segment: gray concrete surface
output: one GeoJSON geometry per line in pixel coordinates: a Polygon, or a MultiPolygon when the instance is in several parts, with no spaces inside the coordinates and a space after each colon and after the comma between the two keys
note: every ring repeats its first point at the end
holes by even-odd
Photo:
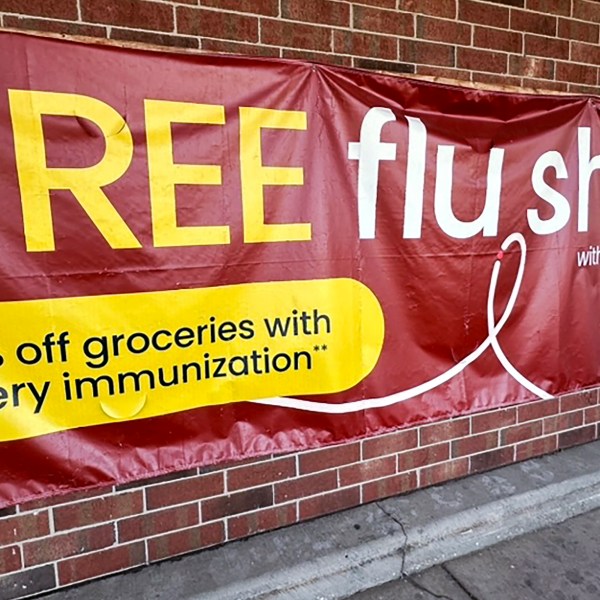
{"type": "Polygon", "coordinates": [[[454,600],[597,600],[600,596],[600,510],[595,510],[564,522],[493,546],[486,549],[430,569],[418,575],[385,584],[352,596],[350,600],[402,600],[443,598],[454,600]]]}
{"type": "MultiPolygon", "coordinates": [[[[600,441],[545,457],[536,459],[365,506],[191,555],[45,596],[46,600],[102,600],[106,599],[151,600],[330,600],[347,598],[369,588],[386,589],[377,586],[443,564],[445,568],[432,570],[401,584],[404,591],[379,598],[418,598],[427,593],[419,587],[419,580],[441,587],[451,579],[451,600],[463,600],[466,591],[459,586],[461,563],[475,558],[456,559],[517,536],[559,523],[600,507],[600,441]]],[[[481,577],[471,583],[476,592],[486,579],[483,566],[465,562],[464,574],[472,568],[481,577]]],[[[500,584],[501,600],[511,600],[500,584]]],[[[563,598],[542,594],[531,598],[563,598]]],[[[565,596],[564,600],[578,599],[586,596],[565,596]]],[[[519,600],[527,598],[521,590],[519,600]]]]}

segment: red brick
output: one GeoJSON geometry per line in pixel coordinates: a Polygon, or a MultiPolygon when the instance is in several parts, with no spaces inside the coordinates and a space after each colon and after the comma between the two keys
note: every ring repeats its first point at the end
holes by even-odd
{"type": "Polygon", "coordinates": [[[239,41],[258,42],[259,21],[257,17],[190,7],[177,7],[177,32],[185,34],[239,41]]]}
{"type": "Polygon", "coordinates": [[[29,16],[36,16],[60,19],[69,19],[78,20],[77,0],[55,0],[51,2],[44,0],[0,0],[0,12],[13,13],[17,13],[29,16]]]}
{"type": "Polygon", "coordinates": [[[541,56],[568,60],[569,54],[569,42],[565,40],[549,38],[530,34],[525,34],[525,54],[528,55],[541,56]]]}
{"type": "Polygon", "coordinates": [[[99,498],[65,506],[61,506],[54,509],[54,522],[56,530],[65,530],[117,519],[143,512],[143,497],[141,489],[133,492],[120,494],[104,498],[99,498]]]}
{"type": "Polygon", "coordinates": [[[456,44],[467,45],[471,45],[471,32],[472,26],[454,21],[418,15],[417,20],[417,37],[423,39],[434,41],[441,41],[456,44]]]}
{"type": "Polygon", "coordinates": [[[201,501],[202,519],[203,522],[220,519],[227,516],[256,510],[273,504],[273,486],[266,486],[228,495],[201,501]]]}
{"type": "Polygon", "coordinates": [[[590,23],[569,19],[560,18],[558,22],[558,37],[592,43],[597,43],[600,35],[600,27],[598,24],[590,23]]]}
{"type": "Polygon", "coordinates": [[[503,91],[508,91],[509,86],[512,86],[516,92],[522,91],[521,78],[517,77],[487,73],[474,72],[471,78],[473,83],[482,83],[491,86],[503,88],[503,91]]]}
{"type": "Polygon", "coordinates": [[[353,25],[355,29],[359,29],[371,31],[377,33],[384,33],[402,36],[414,36],[414,20],[412,14],[393,11],[371,7],[355,5],[353,9],[353,25]]]}
{"type": "Polygon", "coordinates": [[[199,524],[199,508],[197,504],[190,504],[160,511],[156,511],[118,521],[117,525],[118,531],[119,543],[128,542],[133,540],[152,536],[174,530],[193,526],[199,524]]]}
{"type": "Polygon", "coordinates": [[[470,431],[470,422],[468,418],[461,418],[447,421],[431,425],[422,426],[420,432],[420,446],[425,446],[469,435],[470,431]]]}
{"type": "Polygon", "coordinates": [[[279,57],[279,49],[254,43],[241,43],[218,40],[207,39],[203,39],[201,43],[202,50],[213,52],[235,54],[250,56],[267,57],[279,57]]]}
{"type": "Polygon", "coordinates": [[[393,455],[368,461],[364,461],[345,467],[339,469],[340,486],[344,487],[371,480],[379,479],[396,473],[396,459],[393,455]]]}
{"type": "Polygon", "coordinates": [[[526,9],[544,13],[550,13],[558,15],[569,16],[571,9],[571,0],[526,0],[526,9]]]}
{"type": "Polygon", "coordinates": [[[332,490],[337,487],[337,472],[334,470],[330,470],[286,481],[275,485],[275,502],[280,503],[332,490]]]}
{"type": "Polygon", "coordinates": [[[475,26],[474,30],[473,45],[480,48],[494,50],[500,50],[506,52],[521,53],[523,48],[523,34],[521,33],[490,28],[482,26],[475,26]]]}
{"type": "Polygon", "coordinates": [[[362,455],[363,459],[368,459],[380,456],[392,454],[405,450],[411,449],[416,447],[418,443],[418,434],[417,429],[409,429],[400,431],[385,435],[366,439],[362,443],[362,455]]]}
{"type": "Polygon", "coordinates": [[[510,427],[501,431],[501,445],[506,445],[515,444],[524,440],[539,437],[543,434],[544,426],[544,422],[541,420],[535,420],[510,427]]]}
{"type": "Polygon", "coordinates": [[[399,0],[399,4],[398,9],[410,12],[422,13],[435,16],[454,19],[456,16],[456,0],[399,0]]]}
{"type": "Polygon", "coordinates": [[[0,548],[0,575],[20,570],[22,568],[21,553],[19,547],[15,545],[0,548]]]}
{"type": "Polygon", "coordinates": [[[304,520],[354,507],[360,504],[360,490],[358,486],[351,488],[347,488],[327,494],[322,494],[299,502],[299,513],[300,519],[304,520]]]}
{"type": "Polygon", "coordinates": [[[516,9],[512,9],[510,19],[510,28],[516,30],[529,32],[552,37],[556,36],[557,30],[557,17],[549,15],[545,15],[516,9]]]}
{"type": "MultiPolygon", "coordinates": [[[[559,406],[558,399],[552,398],[553,399],[537,401],[519,405],[517,408],[517,421],[520,422],[537,419],[556,414],[559,412],[559,406]]],[[[533,74],[534,73],[523,73],[531,77],[535,76],[536,77],[541,75],[537,73],[533,74]]]]}
{"type": "Polygon", "coordinates": [[[64,21],[53,21],[44,19],[28,18],[5,15],[3,23],[6,28],[22,29],[24,30],[63,34],[75,36],[82,36],[107,38],[107,28],[102,26],[88,25],[81,24],[64,21]]]}
{"type": "MultiPolygon", "coordinates": [[[[279,12],[279,0],[202,0],[202,6],[227,10],[271,16],[277,16],[279,12]]],[[[187,3],[193,4],[197,4],[197,1],[187,3]]]]}
{"type": "Polygon", "coordinates": [[[598,4],[596,0],[572,0],[573,4],[572,13],[572,18],[593,22],[600,23],[600,12],[598,9],[598,4]]]}
{"type": "Polygon", "coordinates": [[[283,506],[278,506],[243,515],[232,517],[228,520],[228,539],[238,539],[247,537],[260,532],[274,530],[291,524],[296,522],[296,504],[288,504],[283,506]]]}
{"type": "Polygon", "coordinates": [[[553,435],[551,436],[539,438],[518,444],[516,448],[516,460],[519,461],[526,460],[530,458],[554,452],[558,449],[558,436],[553,435]]]}
{"type": "Polygon", "coordinates": [[[458,478],[466,476],[469,470],[469,458],[463,458],[421,469],[419,475],[419,482],[420,486],[425,487],[458,478]]]}
{"type": "Polygon", "coordinates": [[[582,85],[569,83],[567,87],[568,92],[574,94],[581,94],[597,96],[598,94],[598,90],[596,85],[582,85]]]}
{"type": "Polygon", "coordinates": [[[586,408],[591,406],[598,405],[598,394],[597,390],[586,390],[563,396],[559,399],[560,405],[560,412],[564,413],[570,411],[586,408]]]}
{"type": "Polygon", "coordinates": [[[515,451],[514,447],[506,447],[471,456],[470,461],[470,473],[478,473],[494,469],[514,462],[514,455],[515,451]]]}
{"type": "Polygon", "coordinates": [[[366,503],[385,498],[409,492],[417,488],[417,476],[416,472],[409,472],[366,483],[362,487],[362,495],[363,503],[366,503]]]}
{"type": "Polygon", "coordinates": [[[132,42],[156,45],[168,47],[185,48],[190,48],[197,49],[200,45],[196,38],[134,30],[124,29],[112,28],[110,33],[110,39],[128,42],[132,42]]]}
{"type": "Polygon", "coordinates": [[[166,4],[144,0],[119,0],[119,2],[98,2],[98,0],[80,0],[83,20],[95,23],[101,23],[109,25],[160,31],[174,31],[173,8],[166,4]]]}
{"type": "Polygon", "coordinates": [[[196,477],[179,480],[156,486],[151,486],[146,489],[146,497],[147,507],[149,510],[177,504],[182,504],[209,497],[218,495],[224,493],[224,477],[222,472],[218,472],[196,477]]]}
{"type": "Polygon", "coordinates": [[[565,449],[574,446],[590,442],[594,440],[596,436],[596,425],[590,425],[580,428],[567,431],[559,434],[558,439],[558,447],[561,449],[565,449]]]}
{"type": "Polygon", "coordinates": [[[457,48],[457,67],[475,71],[479,71],[501,73],[506,73],[508,68],[508,55],[503,53],[467,48],[457,48]]]}
{"type": "Polygon", "coordinates": [[[471,429],[473,433],[481,433],[483,432],[510,426],[516,423],[516,407],[512,407],[506,409],[496,410],[472,416],[471,429]]]}
{"type": "Polygon", "coordinates": [[[214,522],[214,523],[199,526],[168,533],[152,538],[148,540],[148,560],[151,562],[157,561],[202,549],[220,544],[225,541],[225,534],[223,522],[214,522]]]}
{"type": "Polygon", "coordinates": [[[398,455],[398,472],[410,471],[417,468],[429,465],[446,460],[450,459],[450,444],[447,442],[433,445],[402,453],[398,455]]]}
{"type": "Polygon", "coordinates": [[[12,505],[14,506],[7,506],[3,508],[0,509],[0,519],[10,516],[15,515],[17,511],[17,510],[16,506],[12,505]]]}
{"type": "Polygon", "coordinates": [[[282,0],[282,18],[307,22],[315,24],[322,24],[346,27],[350,26],[350,4],[344,2],[340,2],[327,0],[282,0]]]}
{"type": "Polygon", "coordinates": [[[584,418],[584,414],[583,410],[567,413],[552,417],[547,417],[544,421],[544,434],[547,434],[574,428],[583,425],[584,418]]]}
{"type": "Polygon", "coordinates": [[[72,556],[102,549],[111,546],[116,542],[113,524],[105,525],[79,530],[60,535],[55,535],[23,544],[24,565],[28,567],[54,561],[72,556]]]}
{"type": "Polygon", "coordinates": [[[3,519],[0,523],[0,546],[7,545],[29,539],[44,536],[50,534],[49,519],[48,511],[39,511],[39,512],[28,514],[21,514],[3,519]]]}
{"type": "Polygon", "coordinates": [[[459,20],[491,26],[499,28],[508,28],[509,22],[509,8],[471,0],[460,0],[458,8],[458,16],[459,20]]]}
{"type": "MultiPolygon", "coordinates": [[[[555,67],[554,61],[542,58],[511,55],[509,61],[509,70],[512,75],[521,75],[530,78],[540,78],[551,79],[554,77],[555,67]]],[[[530,403],[536,407],[528,408],[529,404],[519,407],[517,415],[519,420],[527,420],[527,418],[539,418],[538,410],[548,410],[555,413],[558,409],[558,400],[551,401],[556,403],[556,407],[554,411],[550,407],[542,408],[538,407],[539,402],[530,403]],[[527,416],[531,413],[534,416],[527,416]]],[[[542,401],[543,404],[549,401],[542,401]]]]}
{"type": "Polygon", "coordinates": [[[265,44],[289,47],[297,49],[304,49],[326,51],[331,51],[331,32],[329,28],[297,23],[263,19],[261,22],[261,42],[265,44]]]}
{"type": "Polygon", "coordinates": [[[354,443],[325,448],[305,453],[299,454],[299,470],[300,474],[306,474],[328,469],[353,463],[360,460],[360,442],[352,442],[354,443]]]}
{"type": "Polygon", "coordinates": [[[295,457],[287,457],[269,461],[227,470],[227,487],[228,491],[232,491],[249,488],[287,479],[296,475],[296,461],[295,457]]]}
{"type": "Polygon", "coordinates": [[[595,406],[585,409],[584,414],[584,419],[586,424],[593,423],[600,421],[600,406],[595,406]]]}
{"type": "Polygon", "coordinates": [[[57,565],[59,585],[67,585],[143,565],[145,561],[145,550],[143,541],[124,546],[117,546],[113,548],[60,561],[57,565]]]}
{"type": "Polygon", "coordinates": [[[522,78],[522,83],[523,89],[528,88],[536,92],[555,91],[567,91],[567,84],[562,82],[544,81],[540,81],[526,78],[522,78]]]}
{"type": "Polygon", "coordinates": [[[397,43],[394,38],[364,33],[339,30],[334,30],[334,50],[336,53],[347,54],[358,56],[366,56],[378,58],[386,60],[393,60],[397,59],[397,43]]]}
{"type": "Polygon", "coordinates": [[[457,440],[452,441],[451,447],[452,451],[452,457],[458,457],[481,452],[497,447],[498,443],[498,436],[496,432],[490,432],[488,433],[480,434],[457,440]]]}
{"type": "Polygon", "coordinates": [[[523,8],[525,5],[525,0],[491,0],[496,2],[499,4],[501,4],[514,7],[518,7],[523,8]]]}
{"type": "Polygon", "coordinates": [[[426,64],[444,66],[455,66],[455,47],[448,44],[435,43],[401,39],[398,42],[399,57],[402,61],[420,64],[426,64]]]}
{"type": "Polygon", "coordinates": [[[594,66],[589,66],[570,63],[557,62],[556,67],[556,79],[558,80],[583,84],[589,86],[594,86],[597,84],[598,76],[598,68],[594,66]]]}

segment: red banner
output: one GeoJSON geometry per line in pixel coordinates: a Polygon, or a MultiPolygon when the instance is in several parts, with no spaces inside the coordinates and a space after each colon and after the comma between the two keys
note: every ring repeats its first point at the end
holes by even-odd
{"type": "Polygon", "coordinates": [[[417,423],[518,403],[597,385],[600,379],[600,324],[597,316],[600,264],[600,129],[597,99],[487,92],[292,61],[158,53],[1,33],[0,170],[3,210],[0,263],[0,506],[80,487],[132,480],[179,469],[350,440],[417,423]]]}

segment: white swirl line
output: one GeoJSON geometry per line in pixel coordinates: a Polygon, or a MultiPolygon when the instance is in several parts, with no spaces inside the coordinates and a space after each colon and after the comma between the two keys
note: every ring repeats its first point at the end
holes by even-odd
{"type": "Polygon", "coordinates": [[[519,233],[513,233],[506,238],[501,245],[502,252],[506,251],[515,242],[519,245],[521,252],[519,267],[509,299],[502,315],[498,322],[494,325],[494,302],[502,258],[497,258],[493,266],[487,300],[487,318],[488,336],[480,346],[447,371],[422,384],[384,397],[358,400],[341,404],[331,404],[301,399],[282,397],[254,400],[254,403],[321,413],[338,414],[357,412],[362,410],[386,407],[421,395],[439,386],[453,378],[481,356],[490,345],[498,359],[507,372],[524,387],[542,399],[553,398],[550,394],[538,387],[519,372],[509,361],[500,346],[497,337],[507,322],[514,308],[522,282],[526,259],[526,245],[524,237],[519,233]]]}

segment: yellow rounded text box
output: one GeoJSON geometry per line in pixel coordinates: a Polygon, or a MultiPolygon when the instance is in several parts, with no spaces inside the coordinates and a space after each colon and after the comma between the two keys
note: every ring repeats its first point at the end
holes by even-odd
{"type": "Polygon", "coordinates": [[[384,320],[380,305],[374,294],[359,281],[340,279],[254,283],[208,288],[0,303],[0,317],[4,325],[0,337],[0,441],[27,438],[73,428],[164,415],[204,406],[275,397],[336,393],[351,388],[367,376],[376,365],[383,344],[384,320]]]}

